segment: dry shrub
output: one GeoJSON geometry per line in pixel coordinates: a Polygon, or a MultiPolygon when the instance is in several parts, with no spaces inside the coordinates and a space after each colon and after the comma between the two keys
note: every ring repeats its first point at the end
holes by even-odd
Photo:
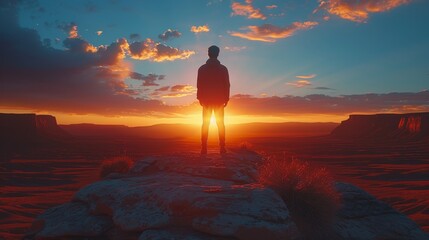
{"type": "Polygon", "coordinates": [[[133,163],[133,159],[128,156],[124,155],[125,156],[118,156],[108,159],[104,160],[101,164],[100,169],[100,177],[103,178],[107,176],[111,173],[124,173],[128,172],[131,167],[133,163]]]}
{"type": "Polygon", "coordinates": [[[246,141],[242,142],[239,145],[239,149],[241,150],[245,150],[249,151],[253,150],[253,145],[250,143],[246,141]]]}
{"type": "Polygon", "coordinates": [[[339,202],[339,195],[334,188],[334,183],[332,178],[325,168],[316,168],[311,166],[307,163],[294,159],[277,159],[273,157],[267,159],[260,168],[259,175],[260,183],[273,189],[282,197],[290,211],[291,216],[306,239],[334,239],[332,232],[332,225],[339,202]]]}

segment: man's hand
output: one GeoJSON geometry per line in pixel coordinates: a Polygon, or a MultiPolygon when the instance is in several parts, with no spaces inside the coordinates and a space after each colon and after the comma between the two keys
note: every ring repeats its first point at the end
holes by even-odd
{"type": "Polygon", "coordinates": [[[203,103],[200,101],[199,100],[199,104],[203,107],[204,107],[203,103]]]}
{"type": "Polygon", "coordinates": [[[224,107],[226,107],[228,105],[228,101],[224,103],[224,107]]]}

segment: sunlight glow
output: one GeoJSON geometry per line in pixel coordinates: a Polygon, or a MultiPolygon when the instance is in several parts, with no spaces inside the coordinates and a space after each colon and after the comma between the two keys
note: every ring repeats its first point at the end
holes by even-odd
{"type": "MultiPolygon", "coordinates": [[[[104,125],[123,125],[132,127],[139,126],[147,126],[159,124],[188,124],[201,125],[202,121],[202,113],[198,112],[170,117],[151,116],[105,116],[93,114],[73,114],[57,112],[36,111],[32,109],[14,109],[0,108],[0,112],[9,113],[31,113],[52,115],[56,117],[58,124],[71,124],[88,123],[104,125]]],[[[260,116],[252,115],[240,115],[232,113],[225,109],[225,125],[229,125],[251,123],[257,122],[264,123],[297,122],[340,122],[348,118],[348,115],[309,114],[301,115],[260,116]]],[[[216,127],[216,121],[213,113],[211,120],[211,127],[216,127]]]]}

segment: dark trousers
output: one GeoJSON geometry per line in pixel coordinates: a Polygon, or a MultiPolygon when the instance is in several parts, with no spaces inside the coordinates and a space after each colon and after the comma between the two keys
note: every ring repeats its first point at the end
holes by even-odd
{"type": "Polygon", "coordinates": [[[209,127],[212,114],[214,112],[218,129],[219,139],[219,145],[223,147],[224,145],[225,147],[225,135],[224,114],[224,105],[211,105],[209,106],[203,106],[203,111],[202,115],[203,119],[201,137],[202,145],[205,146],[207,145],[207,141],[208,137],[209,127]]]}

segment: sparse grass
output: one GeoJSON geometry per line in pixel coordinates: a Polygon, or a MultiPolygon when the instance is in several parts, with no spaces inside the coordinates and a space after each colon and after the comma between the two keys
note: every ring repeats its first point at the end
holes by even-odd
{"type": "Polygon", "coordinates": [[[331,228],[339,202],[339,195],[334,188],[334,183],[332,178],[325,168],[316,168],[311,166],[307,163],[294,159],[280,159],[273,157],[268,157],[259,170],[259,181],[264,185],[272,188],[280,195],[285,202],[295,223],[307,239],[334,239],[331,235],[331,228]]]}
{"type": "Polygon", "coordinates": [[[252,151],[253,149],[253,145],[250,143],[246,141],[242,142],[239,145],[239,149],[242,150],[252,151]]]}
{"type": "Polygon", "coordinates": [[[118,156],[107,159],[102,162],[100,168],[100,177],[103,178],[107,176],[111,173],[124,173],[128,172],[131,167],[133,163],[133,162],[132,158],[126,155],[122,155],[124,156],[118,156]]]}

